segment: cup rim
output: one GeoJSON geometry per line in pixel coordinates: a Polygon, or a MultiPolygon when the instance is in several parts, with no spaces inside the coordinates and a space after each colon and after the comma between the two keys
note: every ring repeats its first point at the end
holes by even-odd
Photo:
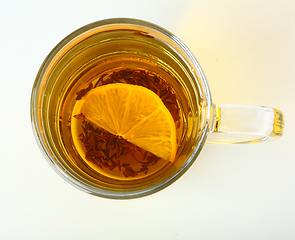
{"type": "Polygon", "coordinates": [[[50,52],[41,65],[36,77],[33,87],[31,97],[31,120],[34,134],[40,148],[47,161],[58,174],[70,184],[83,191],[101,197],[115,199],[126,199],[142,197],[159,191],[167,187],[183,175],[190,167],[194,163],[202,149],[211,128],[211,125],[213,113],[213,105],[210,90],[204,73],[200,65],[192,53],[184,43],[173,34],[167,30],[155,24],[142,20],[130,18],[111,18],[94,22],[86,25],[71,33],[59,42],[50,52]],[[200,137],[200,140],[195,148],[195,150],[182,167],[173,176],[154,188],[139,192],[125,194],[116,192],[113,194],[110,192],[99,191],[91,186],[82,183],[73,176],[68,173],[52,160],[46,148],[46,145],[40,136],[41,134],[36,115],[38,89],[39,89],[41,80],[45,70],[56,55],[62,48],[73,39],[89,30],[102,26],[113,24],[133,24],[147,27],[157,31],[165,35],[178,45],[185,53],[193,65],[194,69],[191,69],[197,72],[196,74],[201,82],[204,89],[206,104],[206,108],[204,109],[205,123],[204,129],[200,137]]]}

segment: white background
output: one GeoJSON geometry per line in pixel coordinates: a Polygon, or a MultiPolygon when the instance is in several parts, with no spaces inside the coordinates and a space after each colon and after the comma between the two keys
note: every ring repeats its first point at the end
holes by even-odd
{"type": "Polygon", "coordinates": [[[0,239],[105,239],[141,239],[209,239],[225,240],[234,239],[295,239],[295,113],[295,0],[256,0],[238,1],[234,0],[164,1],[159,0],[137,1],[94,0],[42,1],[0,0],[0,102],[1,106],[0,125],[0,239]],[[30,93],[37,71],[48,53],[62,38],[83,25],[99,20],[113,17],[131,17],[150,21],[167,29],[180,38],[193,52],[201,65],[210,85],[214,102],[218,104],[238,104],[261,105],[277,108],[284,112],[286,121],[285,134],[282,138],[274,142],[249,145],[206,145],[197,161],[186,174],[171,186],[156,194],[135,200],[110,200],[91,196],[69,185],[52,170],[37,147],[31,128],[30,117],[30,93]]]}

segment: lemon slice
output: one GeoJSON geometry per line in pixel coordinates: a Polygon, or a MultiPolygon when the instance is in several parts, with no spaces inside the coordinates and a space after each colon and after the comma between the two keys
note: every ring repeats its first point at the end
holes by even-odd
{"type": "Polygon", "coordinates": [[[165,106],[160,98],[152,91],[147,88],[130,84],[114,83],[95,88],[91,90],[77,103],[74,112],[83,114],[85,118],[102,128],[115,135],[120,136],[139,147],[165,160],[174,161],[177,149],[176,136],[176,130],[174,121],[169,111],[165,106]]]}

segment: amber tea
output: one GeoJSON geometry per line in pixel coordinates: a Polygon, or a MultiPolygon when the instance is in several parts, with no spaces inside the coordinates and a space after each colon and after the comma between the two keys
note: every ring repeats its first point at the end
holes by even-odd
{"type": "MultiPolygon", "coordinates": [[[[188,101],[184,96],[180,98],[178,89],[173,86],[177,81],[176,76],[149,59],[136,58],[134,52],[124,52],[123,56],[115,56],[104,60],[101,64],[100,59],[80,63],[81,67],[70,77],[73,84],[62,101],[62,106],[59,119],[60,123],[61,140],[69,153],[74,164],[80,168],[84,173],[96,178],[109,178],[113,180],[122,180],[126,181],[144,178],[153,175],[157,176],[157,172],[174,163],[175,159],[171,162],[161,158],[127,141],[123,138],[110,133],[105,129],[101,128],[91,121],[75,108],[78,103],[90,90],[106,85],[116,83],[120,83],[136,85],[144,87],[156,93],[169,111],[173,118],[176,130],[177,146],[177,158],[185,144],[182,138],[183,132],[188,130],[186,117],[184,113],[189,110],[188,101]]],[[[136,33],[136,38],[145,36],[140,36],[136,33]]]]}
{"type": "Polygon", "coordinates": [[[59,48],[55,49],[51,55],[50,64],[40,71],[43,81],[38,90],[43,95],[35,100],[41,106],[36,114],[40,122],[38,131],[46,136],[43,147],[48,150],[53,159],[54,167],[67,174],[60,174],[77,187],[83,189],[100,189],[98,195],[113,197],[114,192],[121,193],[125,196],[148,189],[152,189],[174,176],[183,168],[187,168],[192,161],[186,161],[193,151],[199,151],[195,146],[201,130],[199,124],[201,118],[199,89],[195,84],[196,76],[183,57],[170,45],[163,40],[156,30],[149,32],[135,26],[123,25],[114,27],[102,25],[87,31],[73,33],[70,39],[59,48]],[[132,92],[133,100],[124,99],[123,89],[132,92]],[[125,133],[118,130],[128,128],[133,130],[125,133]],[[145,136],[141,135],[144,131],[145,136]]]}
{"type": "Polygon", "coordinates": [[[163,51],[159,53],[157,49],[149,48],[144,42],[147,38],[151,43],[155,38],[137,31],[119,31],[111,34],[113,38],[119,37],[125,41],[114,42],[98,47],[86,57],[82,56],[75,64],[76,69],[69,77],[67,88],[60,97],[59,125],[60,139],[70,157],[70,162],[80,169],[80,173],[88,175],[96,179],[105,179],[129,181],[159,175],[161,171],[174,163],[186,145],[183,135],[190,129],[187,117],[191,108],[188,97],[181,83],[186,76],[179,71],[163,60],[169,59],[163,51]],[[177,148],[175,159],[168,161],[127,141],[123,138],[111,133],[92,122],[80,112],[76,110],[76,105],[93,89],[106,85],[116,83],[121,83],[141,86],[154,92],[161,100],[173,118],[176,130],[177,148]]]}

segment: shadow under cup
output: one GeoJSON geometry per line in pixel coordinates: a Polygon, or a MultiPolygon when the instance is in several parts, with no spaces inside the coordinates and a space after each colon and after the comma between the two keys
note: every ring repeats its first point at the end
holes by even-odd
{"type": "Polygon", "coordinates": [[[158,191],[169,185],[179,178],[191,165],[196,159],[204,144],[211,125],[213,108],[207,82],[199,65],[193,55],[177,37],[160,27],[147,22],[131,19],[110,19],[93,23],[75,31],[60,42],[51,52],[45,60],[39,71],[34,84],[31,99],[31,114],[33,129],[40,148],[53,169],[68,182],[74,186],[88,193],[102,197],[127,199],[148,195],[158,191]],[[131,64],[137,59],[140,67],[148,69],[150,65],[157,66],[157,73],[165,78],[166,76],[177,95],[180,103],[183,121],[183,129],[175,162],[170,162],[157,172],[137,180],[118,180],[103,176],[86,166],[81,160],[72,144],[70,128],[71,111],[75,102],[75,93],[100,72],[106,69],[131,64]]]}

